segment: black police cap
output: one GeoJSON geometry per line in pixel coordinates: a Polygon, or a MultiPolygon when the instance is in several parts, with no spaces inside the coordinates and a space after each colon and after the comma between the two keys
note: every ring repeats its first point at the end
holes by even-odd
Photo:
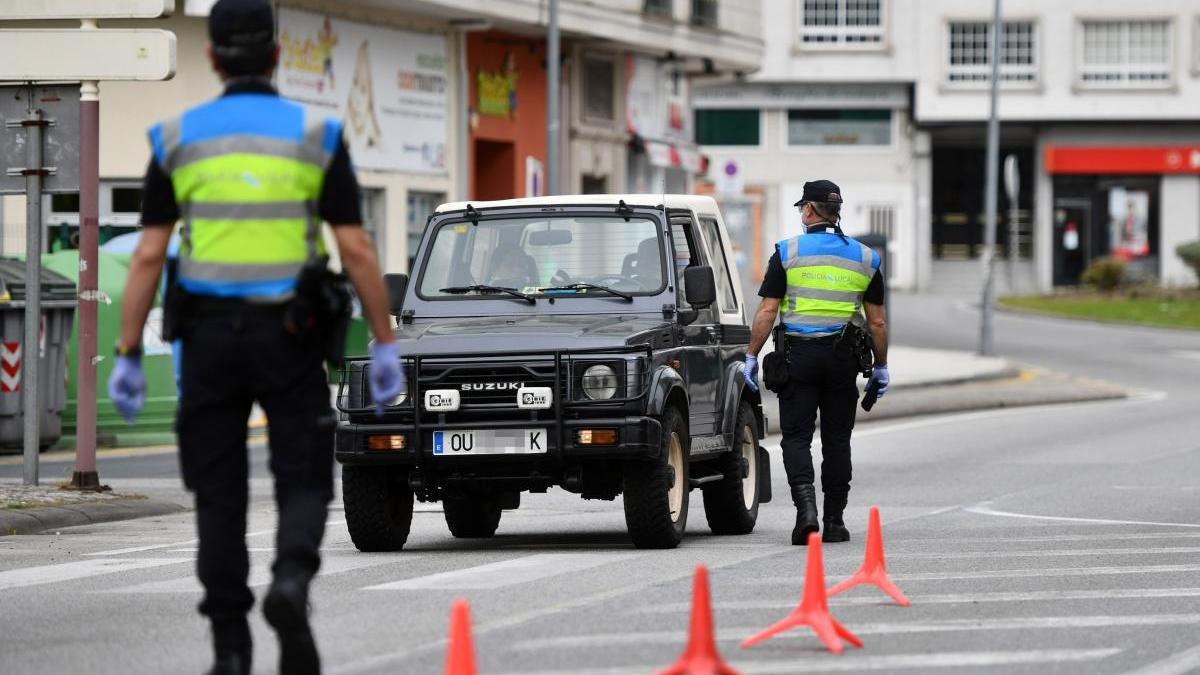
{"type": "Polygon", "coordinates": [[[828,180],[818,180],[804,183],[802,196],[800,200],[793,205],[798,206],[806,202],[831,203],[842,203],[841,189],[834,183],[828,180]]]}
{"type": "Polygon", "coordinates": [[[250,48],[271,46],[275,41],[275,25],[273,13],[270,3],[266,0],[219,0],[210,11],[208,22],[209,37],[212,43],[219,47],[250,48]]]}

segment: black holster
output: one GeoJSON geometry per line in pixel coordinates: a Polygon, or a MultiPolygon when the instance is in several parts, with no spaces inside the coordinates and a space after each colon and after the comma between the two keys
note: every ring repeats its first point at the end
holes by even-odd
{"type": "Polygon", "coordinates": [[[165,276],[162,303],[163,312],[162,325],[162,337],[165,342],[170,343],[183,337],[184,327],[188,312],[188,295],[178,283],[178,259],[171,259],[166,263],[164,272],[165,276]]]}
{"type": "Polygon", "coordinates": [[[839,348],[846,344],[858,363],[860,372],[866,377],[871,377],[874,356],[873,339],[868,329],[859,326],[852,322],[846,325],[843,331],[842,338],[839,342],[839,348]]]}
{"type": "Polygon", "coordinates": [[[301,341],[318,343],[330,368],[339,367],[344,354],[346,337],[352,313],[352,300],[347,276],[328,270],[328,256],[320,256],[304,265],[297,279],[295,295],[285,308],[284,317],[284,327],[301,341]]]}
{"type": "Polygon", "coordinates": [[[779,322],[773,330],[774,350],[763,358],[762,366],[764,386],[770,391],[780,394],[786,389],[789,379],[789,352],[783,324],[779,322]]]}

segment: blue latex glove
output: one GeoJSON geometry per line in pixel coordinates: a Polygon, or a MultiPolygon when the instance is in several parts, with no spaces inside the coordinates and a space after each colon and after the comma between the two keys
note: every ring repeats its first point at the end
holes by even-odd
{"type": "Polygon", "coordinates": [[[873,367],[872,374],[868,382],[868,387],[874,382],[878,382],[879,386],[878,394],[877,398],[882,398],[887,391],[890,380],[890,375],[886,365],[878,365],[873,367]]]}
{"type": "Polygon", "coordinates": [[[372,399],[376,404],[376,416],[382,416],[386,406],[402,392],[406,390],[406,380],[400,361],[401,356],[398,344],[394,341],[387,343],[374,342],[370,348],[371,361],[369,371],[369,383],[372,399]]]}
{"type": "Polygon", "coordinates": [[[140,358],[125,356],[117,356],[108,383],[108,394],[118,411],[129,424],[133,424],[144,405],[146,385],[140,358]]]}
{"type": "Polygon", "coordinates": [[[746,355],[745,360],[745,365],[743,373],[746,384],[751,390],[757,392],[759,388],[757,380],[759,365],[757,357],[750,355],[746,355]]]}

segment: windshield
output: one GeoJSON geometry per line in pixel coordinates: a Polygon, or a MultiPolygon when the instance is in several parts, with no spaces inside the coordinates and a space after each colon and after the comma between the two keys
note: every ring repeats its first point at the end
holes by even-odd
{"type": "Polygon", "coordinates": [[[607,293],[594,286],[603,286],[623,294],[642,295],[658,293],[664,288],[661,247],[657,224],[650,219],[600,216],[555,216],[484,220],[475,225],[464,222],[450,222],[439,227],[428,250],[419,288],[421,297],[436,299],[469,296],[506,297],[496,291],[469,287],[488,286],[507,288],[534,295],[602,297],[607,293]]]}

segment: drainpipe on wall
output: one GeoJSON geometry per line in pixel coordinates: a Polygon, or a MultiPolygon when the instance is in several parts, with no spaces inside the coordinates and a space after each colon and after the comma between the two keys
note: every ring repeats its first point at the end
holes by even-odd
{"type": "Polygon", "coordinates": [[[459,83],[457,97],[460,110],[460,120],[457,131],[456,155],[457,173],[456,189],[458,193],[453,201],[466,201],[469,197],[469,153],[471,114],[468,59],[468,33],[486,31],[492,28],[490,21],[478,19],[451,20],[451,26],[455,31],[458,42],[458,57],[459,83]]]}

